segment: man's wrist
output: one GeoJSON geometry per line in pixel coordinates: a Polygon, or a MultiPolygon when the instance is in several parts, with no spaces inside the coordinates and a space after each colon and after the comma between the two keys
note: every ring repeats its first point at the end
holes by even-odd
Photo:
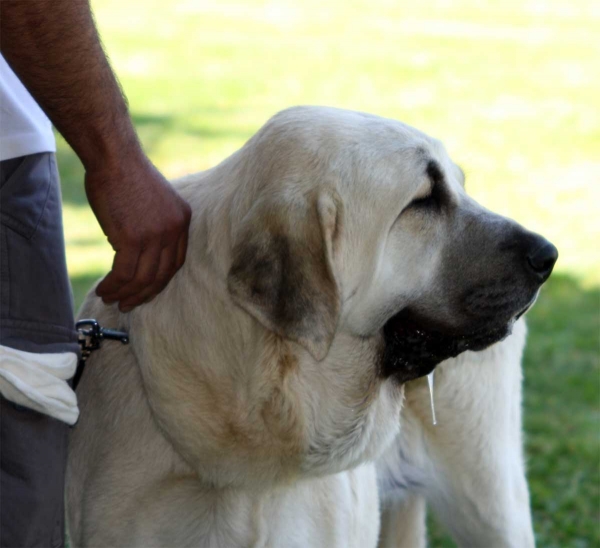
{"type": "Polygon", "coordinates": [[[128,187],[141,189],[151,186],[157,177],[163,178],[146,155],[140,145],[136,142],[136,145],[118,152],[100,155],[90,164],[84,164],[85,172],[85,186],[88,197],[93,208],[91,196],[106,192],[123,191],[128,187]]]}
{"type": "Polygon", "coordinates": [[[147,161],[144,153],[136,134],[132,129],[130,135],[125,135],[121,132],[115,129],[114,133],[108,132],[106,136],[84,142],[80,142],[74,149],[81,161],[86,172],[109,171],[118,169],[124,162],[131,164],[147,161]]]}
{"type": "Polygon", "coordinates": [[[72,130],[65,136],[82,162],[86,171],[97,171],[102,170],[107,166],[120,163],[124,157],[137,156],[143,154],[125,102],[119,97],[120,101],[116,101],[103,113],[99,112],[97,107],[95,113],[89,115],[83,127],[84,132],[74,136],[72,130]]]}

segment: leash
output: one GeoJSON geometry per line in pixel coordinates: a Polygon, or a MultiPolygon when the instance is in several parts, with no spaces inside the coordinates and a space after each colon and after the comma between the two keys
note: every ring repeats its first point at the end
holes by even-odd
{"type": "Polygon", "coordinates": [[[104,339],[120,341],[123,344],[129,344],[129,335],[125,332],[101,327],[97,320],[93,319],[84,319],[76,322],[76,330],[78,333],[78,342],[81,347],[81,356],[77,366],[77,369],[72,381],[72,389],[76,390],[84,370],[86,361],[92,352],[100,348],[101,344],[104,339]]]}

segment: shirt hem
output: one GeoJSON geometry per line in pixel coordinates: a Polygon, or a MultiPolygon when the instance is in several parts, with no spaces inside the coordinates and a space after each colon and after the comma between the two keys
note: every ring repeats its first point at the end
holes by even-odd
{"type": "Polygon", "coordinates": [[[51,130],[48,135],[37,132],[33,132],[17,135],[12,135],[9,137],[0,137],[0,161],[9,160],[15,158],[40,153],[49,152],[56,153],[56,141],[51,130]]]}

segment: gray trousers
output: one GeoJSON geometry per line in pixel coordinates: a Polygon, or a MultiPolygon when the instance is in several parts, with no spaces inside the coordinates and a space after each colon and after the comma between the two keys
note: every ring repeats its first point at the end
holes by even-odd
{"type": "MultiPolygon", "coordinates": [[[[35,353],[79,352],[74,324],[72,297],[66,267],[59,180],[54,153],[41,153],[0,162],[0,345],[35,353]]],[[[58,547],[64,545],[64,482],[68,426],[55,419],[12,403],[1,397],[0,432],[0,547],[58,547]]]]}

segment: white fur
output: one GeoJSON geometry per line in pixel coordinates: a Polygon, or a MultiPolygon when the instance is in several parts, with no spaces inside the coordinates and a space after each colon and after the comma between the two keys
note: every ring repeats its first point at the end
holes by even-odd
{"type": "MultiPolygon", "coordinates": [[[[380,374],[381,327],[392,312],[430,289],[445,244],[443,227],[398,214],[429,184],[418,156],[424,152],[444,168],[453,200],[467,203],[459,173],[439,142],[401,123],[358,113],[322,108],[295,108],[276,115],[248,144],[214,169],[175,182],[193,210],[188,257],[182,270],[156,299],[125,316],[90,293],[79,315],[97,318],[102,325],[129,330],[132,344],[107,343],[90,358],[78,392],[82,417],[72,436],[68,467],[67,504],[71,539],[74,546],[353,546],[364,548],[377,545],[379,529],[378,490],[374,463],[399,433],[404,387],[380,374]],[[298,293],[294,316],[287,324],[276,321],[280,309],[256,291],[271,291],[271,284],[255,289],[273,271],[280,273],[268,282],[279,283],[289,274],[298,293]],[[265,275],[244,268],[261,253],[270,258],[281,241],[295,265],[293,273],[276,265],[265,275]]],[[[426,487],[419,491],[454,525],[455,536],[466,544],[503,539],[502,529],[518,523],[510,512],[529,512],[520,455],[519,362],[523,333],[479,355],[466,355],[442,366],[436,376],[436,405],[440,425],[433,431],[427,424],[428,399],[420,381],[407,386],[399,444],[408,463],[399,463],[399,474],[416,473],[426,487]],[[500,482],[486,474],[506,471],[500,482]]],[[[411,524],[418,535],[420,512],[411,524]]]]}

